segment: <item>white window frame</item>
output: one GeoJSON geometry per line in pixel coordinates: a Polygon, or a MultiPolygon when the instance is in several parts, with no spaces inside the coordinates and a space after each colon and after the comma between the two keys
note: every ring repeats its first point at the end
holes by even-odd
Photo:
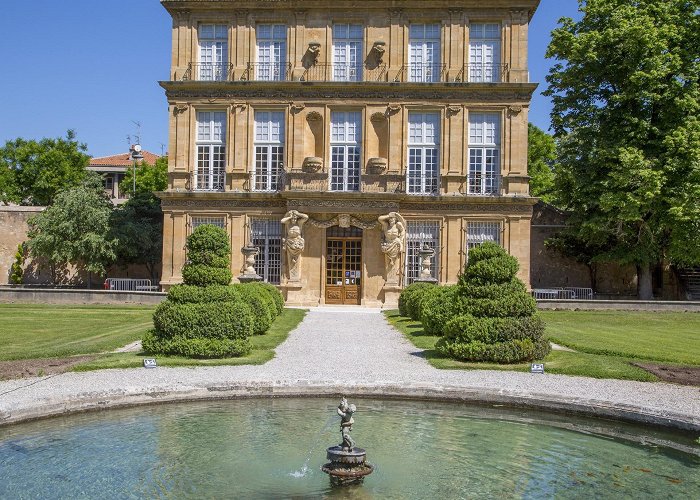
{"type": "Polygon", "coordinates": [[[262,276],[265,282],[271,283],[277,285],[281,283],[282,249],[282,225],[279,219],[263,218],[252,218],[250,222],[250,243],[258,248],[259,252],[255,259],[255,268],[257,273],[262,276]]]}
{"type": "Polygon", "coordinates": [[[433,249],[435,253],[432,259],[431,274],[432,277],[439,280],[440,260],[440,240],[441,222],[437,220],[408,220],[406,231],[406,248],[405,271],[406,284],[408,285],[414,282],[420,275],[422,267],[420,253],[421,248],[425,245],[433,249]]]}
{"type": "Polygon", "coordinates": [[[193,186],[194,190],[203,191],[224,191],[226,156],[227,113],[223,110],[198,110],[196,114],[197,121],[196,125],[195,172],[193,186]]]}
{"type": "Polygon", "coordinates": [[[194,231],[198,227],[202,225],[213,225],[220,228],[225,229],[226,227],[226,216],[196,215],[191,215],[190,220],[191,230],[194,231]]]}
{"type": "Polygon", "coordinates": [[[468,259],[469,250],[487,241],[490,241],[501,245],[502,233],[502,223],[497,221],[468,221],[467,224],[466,247],[468,259]]]}
{"type": "Polygon", "coordinates": [[[408,123],[408,136],[406,182],[406,193],[411,194],[425,195],[439,194],[440,162],[440,112],[409,112],[408,123]]]}
{"type": "Polygon", "coordinates": [[[256,28],[256,59],[257,63],[255,79],[259,81],[285,81],[287,78],[287,25],[281,24],[259,24],[256,28]]]}
{"type": "Polygon", "coordinates": [[[501,163],[500,157],[501,131],[501,117],[499,113],[487,112],[469,112],[469,138],[468,155],[467,194],[474,195],[498,195],[500,191],[501,163]]]}
{"type": "Polygon", "coordinates": [[[272,192],[281,190],[281,179],[284,169],[285,123],[285,112],[277,110],[255,110],[254,115],[254,163],[252,171],[252,190],[257,191],[272,192]]]}
{"type": "Polygon", "coordinates": [[[500,82],[502,74],[501,67],[501,25],[496,23],[471,23],[469,31],[469,82],[481,82],[485,83],[496,82],[500,82]]]}
{"type": "Polygon", "coordinates": [[[331,111],[330,150],[330,161],[329,190],[334,191],[360,191],[361,161],[362,115],[361,111],[331,111]]]}
{"type": "Polygon", "coordinates": [[[333,80],[353,82],[362,81],[363,57],[364,59],[363,48],[364,30],[363,26],[358,24],[339,23],[333,25],[332,32],[333,42],[333,48],[332,52],[333,60],[333,80]]]}
{"type": "Polygon", "coordinates": [[[198,58],[197,79],[201,81],[226,81],[228,78],[228,26],[223,24],[200,24],[198,28],[198,58]],[[211,34],[208,34],[209,28],[211,28],[211,34]]]}
{"type": "Polygon", "coordinates": [[[408,71],[408,82],[432,83],[440,81],[442,75],[441,52],[441,28],[439,23],[432,23],[428,24],[409,24],[408,71]]]}

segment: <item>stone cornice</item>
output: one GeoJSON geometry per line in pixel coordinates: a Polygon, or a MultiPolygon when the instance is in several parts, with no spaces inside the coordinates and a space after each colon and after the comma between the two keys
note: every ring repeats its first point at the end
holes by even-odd
{"type": "Polygon", "coordinates": [[[257,82],[251,81],[223,82],[161,81],[160,86],[164,88],[169,101],[189,101],[197,99],[254,99],[258,98],[267,100],[282,99],[328,100],[351,99],[361,99],[366,101],[409,100],[476,101],[498,103],[528,103],[537,87],[537,83],[442,83],[426,84],[375,82],[357,82],[350,84],[343,82],[257,82]]]}

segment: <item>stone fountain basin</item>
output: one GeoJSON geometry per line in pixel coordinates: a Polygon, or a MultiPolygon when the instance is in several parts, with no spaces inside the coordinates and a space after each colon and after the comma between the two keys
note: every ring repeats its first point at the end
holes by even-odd
{"type": "Polygon", "coordinates": [[[347,450],[340,446],[335,446],[327,449],[327,459],[333,462],[347,464],[363,464],[366,459],[366,453],[365,449],[355,447],[351,450],[347,450]]]}

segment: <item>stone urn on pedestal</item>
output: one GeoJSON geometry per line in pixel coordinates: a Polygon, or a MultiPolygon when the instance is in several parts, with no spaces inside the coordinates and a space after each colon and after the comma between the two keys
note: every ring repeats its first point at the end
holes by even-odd
{"type": "Polygon", "coordinates": [[[433,277],[431,269],[432,269],[432,260],[435,254],[435,250],[425,245],[419,250],[421,269],[420,274],[418,278],[413,281],[416,282],[422,282],[426,283],[437,284],[438,280],[433,277]]]}
{"type": "Polygon", "coordinates": [[[343,486],[362,483],[365,477],[373,472],[374,468],[370,463],[366,462],[366,453],[364,449],[355,447],[355,443],[350,434],[354,422],[353,415],[356,411],[356,406],[348,403],[347,399],[343,397],[336,411],[341,418],[340,429],[343,443],[327,448],[327,459],[331,461],[322,466],[321,470],[330,476],[331,483],[336,486],[343,486]]]}
{"type": "Polygon", "coordinates": [[[262,277],[258,275],[254,267],[255,263],[255,257],[259,254],[259,250],[256,246],[248,245],[240,249],[244,256],[244,268],[241,276],[237,277],[241,283],[256,282],[263,281],[262,277]]]}

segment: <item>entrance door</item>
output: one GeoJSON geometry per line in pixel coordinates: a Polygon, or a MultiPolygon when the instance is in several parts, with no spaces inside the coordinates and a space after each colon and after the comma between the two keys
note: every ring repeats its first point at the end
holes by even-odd
{"type": "Polygon", "coordinates": [[[345,229],[335,226],[327,230],[326,277],[326,284],[325,303],[330,304],[346,304],[359,305],[361,300],[362,264],[362,230],[357,228],[349,228],[345,229]]]}

